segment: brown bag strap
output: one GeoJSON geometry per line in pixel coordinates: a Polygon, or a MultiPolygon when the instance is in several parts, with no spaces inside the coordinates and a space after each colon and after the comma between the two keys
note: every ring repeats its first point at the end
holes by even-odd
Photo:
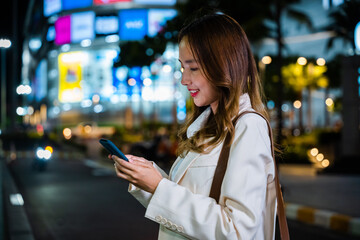
{"type": "MultiPolygon", "coordinates": [[[[234,125],[235,125],[239,118],[245,114],[249,113],[253,113],[257,114],[266,120],[268,128],[271,144],[271,150],[275,168],[275,180],[277,203],[277,213],[279,222],[280,232],[280,236],[282,240],[290,240],[289,234],[285,212],[284,202],[281,190],[280,185],[275,159],[274,149],[273,142],[273,137],[271,127],[267,119],[261,114],[257,112],[253,111],[244,111],[237,116],[233,121],[234,125]]],[[[218,203],[220,195],[222,182],[226,171],[229,155],[231,145],[229,143],[231,140],[229,134],[227,134],[220,154],[218,163],[215,172],[210,192],[210,197],[214,198],[218,203]]]]}

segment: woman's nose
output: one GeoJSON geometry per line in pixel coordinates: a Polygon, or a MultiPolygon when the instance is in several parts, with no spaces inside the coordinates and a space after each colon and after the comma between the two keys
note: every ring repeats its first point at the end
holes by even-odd
{"type": "Polygon", "coordinates": [[[190,82],[190,80],[188,76],[185,72],[185,70],[182,74],[181,80],[181,84],[184,85],[188,85],[190,82]]]}

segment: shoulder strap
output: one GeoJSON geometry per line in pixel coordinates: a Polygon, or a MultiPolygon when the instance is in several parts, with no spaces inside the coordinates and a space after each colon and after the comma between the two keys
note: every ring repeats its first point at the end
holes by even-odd
{"type": "MultiPolygon", "coordinates": [[[[219,200],[222,182],[226,171],[228,160],[230,149],[230,145],[229,143],[231,139],[229,134],[227,134],[224,141],[222,149],[220,153],[219,159],[215,172],[210,192],[210,197],[215,199],[218,203],[219,200]]],[[[250,111],[246,111],[241,113],[237,116],[235,118],[233,121],[234,125],[235,125],[239,118],[250,111]]]]}
{"type": "MultiPolygon", "coordinates": [[[[275,180],[277,203],[277,212],[279,223],[280,231],[280,235],[282,240],[290,240],[288,229],[285,212],[284,202],[281,190],[280,185],[277,168],[275,160],[273,141],[273,137],[271,127],[267,119],[261,114],[257,112],[253,111],[244,111],[237,116],[233,121],[235,125],[239,118],[245,114],[249,113],[253,113],[257,114],[263,118],[264,118],[267,124],[271,143],[271,147],[272,155],[274,161],[275,171],[275,180]]],[[[228,144],[231,140],[229,134],[227,134],[220,154],[218,163],[215,172],[210,192],[210,197],[214,198],[218,203],[220,195],[222,182],[226,171],[227,165],[230,149],[230,144],[228,144]]]]}

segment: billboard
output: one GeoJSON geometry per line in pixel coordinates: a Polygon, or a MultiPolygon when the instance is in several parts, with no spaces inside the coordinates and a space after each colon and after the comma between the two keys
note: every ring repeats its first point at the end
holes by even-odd
{"type": "Polygon", "coordinates": [[[118,33],[119,29],[119,23],[118,16],[96,16],[95,21],[95,33],[98,35],[103,35],[114,34],[118,33]]]}
{"type": "Polygon", "coordinates": [[[47,61],[43,59],[43,60],[40,61],[36,69],[35,74],[34,85],[35,91],[35,98],[37,102],[41,101],[45,96],[46,98],[47,90],[47,61]]]}
{"type": "Polygon", "coordinates": [[[95,5],[103,5],[116,3],[121,2],[130,2],[133,0],[94,0],[93,3],[95,5]]]}
{"type": "Polygon", "coordinates": [[[176,0],[134,0],[134,2],[138,4],[155,5],[166,5],[171,6],[176,4],[176,0]]]}
{"type": "Polygon", "coordinates": [[[94,33],[94,29],[95,13],[90,11],[89,12],[85,12],[75,13],[71,15],[71,42],[75,43],[85,39],[94,39],[95,35],[94,33]]]}
{"type": "Polygon", "coordinates": [[[55,39],[55,44],[59,45],[69,43],[71,42],[71,16],[69,15],[65,16],[63,16],[58,18],[55,23],[55,32],[56,30],[55,39]]]}
{"type": "Polygon", "coordinates": [[[358,22],[355,28],[354,33],[354,38],[355,46],[357,50],[360,50],[360,22],[358,22]]]}
{"type": "Polygon", "coordinates": [[[170,20],[176,16],[178,12],[174,9],[150,9],[148,12],[148,36],[152,37],[156,35],[162,28],[166,23],[166,21],[170,20]]]}
{"type": "Polygon", "coordinates": [[[55,28],[55,27],[56,26],[52,25],[50,26],[49,26],[46,36],[46,40],[49,42],[51,42],[55,40],[56,33],[55,28]]]}
{"type": "Polygon", "coordinates": [[[59,101],[63,103],[75,102],[79,102],[83,99],[83,95],[81,83],[82,77],[82,64],[86,57],[83,52],[71,52],[67,53],[63,53],[59,54],[58,58],[59,80],[59,91],[58,93],[59,101]]]}
{"type": "Polygon", "coordinates": [[[77,1],[71,0],[62,0],[62,9],[65,10],[69,10],[73,9],[84,8],[92,6],[92,0],[75,0],[77,1]]]}
{"type": "Polygon", "coordinates": [[[120,31],[119,29],[120,40],[138,40],[142,39],[146,34],[147,36],[148,26],[148,19],[147,10],[145,9],[129,9],[125,10],[121,10],[119,13],[120,31]]]}
{"type": "Polygon", "coordinates": [[[60,12],[62,9],[62,7],[61,0],[44,0],[43,3],[43,13],[45,17],[48,17],[52,15],[53,14],[60,12]]]}

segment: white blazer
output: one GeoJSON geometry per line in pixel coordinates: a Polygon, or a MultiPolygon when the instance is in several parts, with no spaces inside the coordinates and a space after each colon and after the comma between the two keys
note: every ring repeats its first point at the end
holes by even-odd
{"type": "MultiPolygon", "coordinates": [[[[243,239],[247,240],[254,239],[260,240],[267,239],[274,239],[276,210],[276,195],[274,177],[274,163],[272,158],[270,141],[266,121],[255,113],[241,116],[236,125],[235,136],[230,151],[227,169],[222,183],[219,204],[213,199],[209,195],[214,174],[222,147],[222,142],[208,154],[190,152],[183,158],[178,158],[173,165],[168,176],[160,169],[164,177],[160,182],[153,195],[130,184],[129,191],[139,202],[147,208],[145,216],[150,219],[159,223],[160,227],[158,239],[211,239],[215,240],[226,239],[243,239]]],[[[189,138],[204,125],[211,111],[209,106],[193,123],[188,129],[187,134],[189,138]]],[[[252,110],[249,96],[245,94],[240,97],[240,111],[252,110]]]]}

